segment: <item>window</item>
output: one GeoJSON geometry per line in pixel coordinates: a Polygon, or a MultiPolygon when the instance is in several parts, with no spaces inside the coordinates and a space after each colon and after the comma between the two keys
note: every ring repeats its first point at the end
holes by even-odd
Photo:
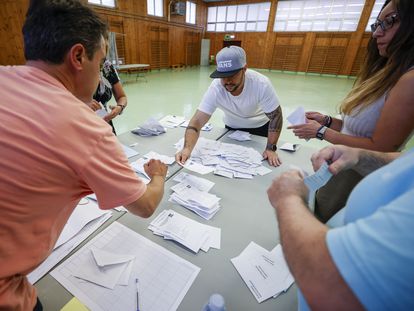
{"type": "Polygon", "coordinates": [[[115,6],[115,0],[88,0],[88,3],[102,6],[110,7],[114,8],[115,6]]]}
{"type": "Polygon", "coordinates": [[[160,17],[163,17],[163,0],[147,0],[147,11],[148,15],[152,15],[160,17]]]}
{"type": "Polygon", "coordinates": [[[196,4],[192,2],[188,1],[186,1],[186,22],[188,23],[195,24],[196,22],[196,4]]]}
{"type": "Polygon", "coordinates": [[[265,2],[261,3],[251,4],[212,7],[208,7],[207,27],[207,31],[212,32],[223,32],[227,31],[234,32],[266,32],[267,28],[270,9],[270,2],[265,2]]]}
{"type": "Polygon", "coordinates": [[[274,27],[274,31],[356,31],[364,4],[365,0],[307,0],[293,1],[279,0],[277,8],[274,27]]]}
{"type": "Polygon", "coordinates": [[[373,8],[366,28],[365,31],[367,31],[371,32],[371,30],[370,25],[374,23],[376,20],[379,14],[381,9],[385,2],[385,0],[376,0],[373,8]]]}

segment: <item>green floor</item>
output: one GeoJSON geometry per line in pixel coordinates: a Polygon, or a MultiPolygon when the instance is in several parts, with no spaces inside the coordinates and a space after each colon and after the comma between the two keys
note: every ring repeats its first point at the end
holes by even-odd
{"type": "MultiPolygon", "coordinates": [[[[164,70],[160,71],[156,70],[151,72],[146,75],[147,82],[141,77],[136,80],[134,75],[128,76],[122,75],[121,79],[125,81],[123,85],[128,98],[128,106],[123,115],[114,120],[118,135],[136,127],[150,117],[159,118],[167,114],[182,115],[189,119],[196,110],[203,95],[211,82],[209,75],[216,68],[212,67],[194,67],[179,71],[164,70]]],[[[336,115],[338,111],[338,105],[353,85],[354,79],[349,78],[274,72],[267,70],[257,70],[270,78],[279,97],[285,119],[281,139],[285,141],[313,146],[318,148],[328,144],[314,139],[307,142],[296,138],[291,131],[286,129],[287,124],[286,116],[299,106],[304,106],[305,110],[314,110],[325,114],[336,115]]],[[[223,126],[221,111],[217,110],[211,118],[211,123],[215,126],[223,126]]],[[[407,144],[414,147],[414,138],[407,144]]]]}

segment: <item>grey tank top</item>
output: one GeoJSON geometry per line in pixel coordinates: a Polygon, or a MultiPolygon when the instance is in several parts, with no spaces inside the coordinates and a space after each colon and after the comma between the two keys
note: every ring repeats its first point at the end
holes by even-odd
{"type": "MultiPolygon", "coordinates": [[[[382,110],[388,95],[388,91],[386,91],[384,95],[365,108],[357,107],[348,115],[342,114],[343,125],[342,126],[341,133],[353,136],[362,137],[372,137],[382,110]]],[[[407,72],[414,69],[413,65],[407,72]]]]}

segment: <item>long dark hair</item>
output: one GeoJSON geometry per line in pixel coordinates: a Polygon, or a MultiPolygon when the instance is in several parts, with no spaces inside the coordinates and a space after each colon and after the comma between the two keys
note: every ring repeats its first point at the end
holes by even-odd
{"type": "Polygon", "coordinates": [[[372,37],[369,42],[367,56],[355,83],[354,87],[341,104],[340,109],[342,113],[348,114],[358,106],[365,107],[371,104],[382,96],[395,85],[400,78],[410,67],[414,66],[414,21],[413,17],[414,11],[414,0],[387,0],[381,10],[387,5],[392,2],[395,7],[399,17],[399,28],[390,42],[387,48],[387,57],[381,56],[378,51],[376,39],[372,37]]]}

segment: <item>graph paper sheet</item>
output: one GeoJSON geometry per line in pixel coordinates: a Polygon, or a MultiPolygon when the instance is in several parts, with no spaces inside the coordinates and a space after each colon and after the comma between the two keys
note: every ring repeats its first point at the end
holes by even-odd
{"type": "Polygon", "coordinates": [[[139,297],[141,310],[150,311],[176,310],[201,269],[119,223],[114,222],[89,242],[81,249],[50,273],[53,277],[90,309],[94,311],[107,310],[136,310],[136,296],[135,278],[138,277],[140,286],[139,297]],[[72,273],[88,259],[91,247],[98,248],[110,252],[134,255],[136,258],[133,265],[133,270],[127,286],[116,285],[113,290],[108,289],[74,277],[72,273]]]}

